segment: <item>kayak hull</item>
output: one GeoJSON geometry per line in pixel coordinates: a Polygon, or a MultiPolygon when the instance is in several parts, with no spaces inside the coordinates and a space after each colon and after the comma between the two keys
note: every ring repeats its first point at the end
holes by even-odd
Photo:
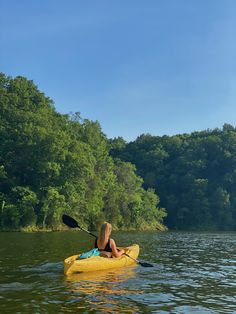
{"type": "MultiPolygon", "coordinates": [[[[68,257],[64,261],[64,274],[67,275],[77,273],[95,271],[99,271],[109,269],[125,267],[136,262],[127,256],[123,255],[118,258],[110,258],[95,256],[85,259],[78,260],[79,254],[68,257]]],[[[126,254],[135,259],[139,256],[139,245],[135,244],[128,247],[119,247],[119,249],[124,249],[126,254]]]]}

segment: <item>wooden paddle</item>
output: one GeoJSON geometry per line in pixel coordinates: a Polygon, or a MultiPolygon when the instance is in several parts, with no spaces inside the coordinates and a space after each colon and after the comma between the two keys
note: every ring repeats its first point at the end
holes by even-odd
{"type": "MultiPolygon", "coordinates": [[[[97,238],[97,236],[89,231],[85,229],[78,225],[78,222],[73,218],[65,214],[62,215],[62,220],[64,224],[71,228],[78,228],[96,238],[97,238]]],[[[143,262],[140,261],[130,256],[126,253],[123,254],[125,255],[133,260],[140,265],[144,267],[153,267],[153,265],[149,263],[143,262]]]]}

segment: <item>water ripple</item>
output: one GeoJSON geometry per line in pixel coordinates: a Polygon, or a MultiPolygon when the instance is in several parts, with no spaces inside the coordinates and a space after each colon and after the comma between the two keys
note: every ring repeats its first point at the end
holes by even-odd
{"type": "Polygon", "coordinates": [[[154,268],[147,268],[140,266],[105,272],[75,275],[68,277],[63,276],[63,259],[75,252],[82,251],[91,245],[90,239],[82,233],[68,233],[54,233],[34,235],[8,234],[8,243],[0,240],[1,254],[0,272],[1,270],[0,285],[1,296],[0,309],[1,313],[98,313],[207,313],[236,313],[236,233],[211,233],[169,232],[165,233],[147,232],[126,232],[114,234],[116,241],[122,245],[133,243],[139,243],[141,248],[139,259],[153,264],[154,268]],[[13,247],[14,251],[8,248],[13,247]]]}

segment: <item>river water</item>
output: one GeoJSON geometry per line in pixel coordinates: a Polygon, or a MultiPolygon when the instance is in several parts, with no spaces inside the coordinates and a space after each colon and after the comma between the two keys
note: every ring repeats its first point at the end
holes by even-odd
{"type": "Polygon", "coordinates": [[[153,232],[115,232],[113,237],[119,245],[128,245],[136,242],[140,245],[140,261],[152,263],[154,267],[131,266],[125,269],[96,273],[79,274],[67,277],[63,276],[63,259],[69,256],[86,250],[92,245],[93,239],[88,235],[82,232],[63,231],[65,232],[39,233],[0,233],[0,313],[116,313],[236,313],[236,233],[206,233],[174,232],[159,233],[153,232]]]}

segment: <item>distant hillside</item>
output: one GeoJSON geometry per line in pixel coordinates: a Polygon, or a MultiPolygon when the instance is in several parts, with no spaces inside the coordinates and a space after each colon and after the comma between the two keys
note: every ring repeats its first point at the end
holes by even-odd
{"type": "Polygon", "coordinates": [[[168,227],[174,229],[219,230],[236,230],[236,128],[228,124],[224,124],[223,129],[217,129],[172,136],[161,136],[141,135],[133,142],[127,143],[121,138],[111,140],[111,149],[110,153],[113,158],[118,158],[135,164],[137,168],[137,173],[144,179],[144,188],[154,188],[160,197],[160,205],[167,209],[168,215],[165,221],[168,227]]]}

